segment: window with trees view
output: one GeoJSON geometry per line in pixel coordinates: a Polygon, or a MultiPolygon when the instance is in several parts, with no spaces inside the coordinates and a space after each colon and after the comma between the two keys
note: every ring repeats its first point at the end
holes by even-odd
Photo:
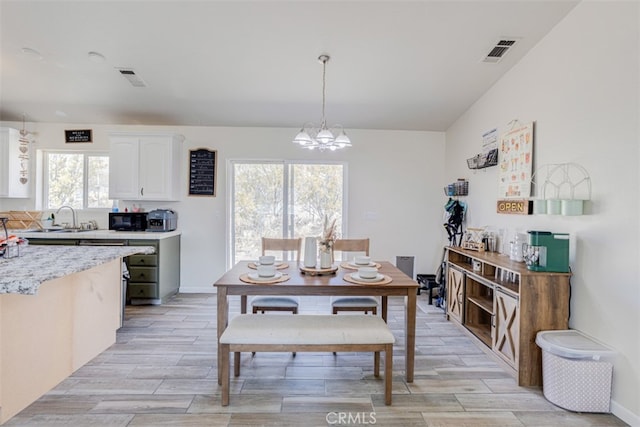
{"type": "Polygon", "coordinates": [[[318,236],[322,233],[325,216],[330,220],[336,219],[336,228],[340,236],[346,225],[343,221],[345,208],[344,204],[346,165],[334,163],[330,164],[282,162],[263,162],[233,161],[230,171],[230,180],[232,200],[231,204],[230,227],[231,239],[230,262],[233,266],[237,261],[255,259],[261,254],[261,237],[290,238],[295,237],[318,236]]]}
{"type": "Polygon", "coordinates": [[[75,209],[100,208],[107,208],[111,206],[108,195],[109,171],[109,158],[107,154],[99,153],[65,152],[44,152],[44,196],[43,205],[45,209],[54,209],[67,204],[75,209]]]}

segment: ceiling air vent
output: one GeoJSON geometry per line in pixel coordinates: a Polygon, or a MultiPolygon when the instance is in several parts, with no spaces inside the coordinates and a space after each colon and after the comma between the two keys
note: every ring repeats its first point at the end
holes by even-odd
{"type": "Polygon", "coordinates": [[[515,38],[510,38],[508,39],[502,39],[497,42],[491,49],[491,50],[483,60],[483,62],[496,63],[500,61],[512,46],[513,47],[517,41],[515,38]]]}
{"type": "Polygon", "coordinates": [[[119,71],[121,75],[125,77],[130,83],[132,86],[137,87],[145,87],[147,86],[145,82],[137,75],[133,69],[125,68],[118,68],[117,70],[119,71]]]}

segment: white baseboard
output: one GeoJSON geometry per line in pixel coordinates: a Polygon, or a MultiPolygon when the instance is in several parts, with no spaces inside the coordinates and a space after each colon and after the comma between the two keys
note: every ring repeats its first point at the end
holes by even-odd
{"type": "Polygon", "coordinates": [[[209,293],[216,294],[216,288],[212,286],[194,287],[188,287],[180,286],[179,291],[181,293],[209,293]]]}
{"type": "Polygon", "coordinates": [[[633,413],[631,411],[612,400],[611,403],[611,413],[626,423],[633,427],[640,427],[640,416],[633,413]]]}

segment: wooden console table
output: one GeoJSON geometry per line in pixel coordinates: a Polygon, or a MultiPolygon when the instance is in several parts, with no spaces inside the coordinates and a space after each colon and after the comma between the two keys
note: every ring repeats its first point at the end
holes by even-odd
{"type": "Polygon", "coordinates": [[[510,260],[508,256],[490,252],[479,252],[450,246],[447,250],[447,318],[460,324],[514,370],[519,386],[537,386],[542,384],[542,354],[535,342],[537,332],[544,330],[568,329],[570,290],[570,273],[537,272],[529,271],[524,263],[510,260]]]}

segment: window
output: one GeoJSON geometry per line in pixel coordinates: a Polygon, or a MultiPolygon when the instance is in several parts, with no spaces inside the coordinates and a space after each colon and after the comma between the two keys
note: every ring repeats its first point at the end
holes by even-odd
{"type": "Polygon", "coordinates": [[[237,261],[255,259],[260,255],[262,237],[288,238],[293,237],[319,236],[322,231],[325,216],[331,220],[336,219],[338,234],[345,233],[345,188],[346,164],[299,163],[287,162],[265,162],[231,161],[229,181],[231,187],[230,220],[230,265],[234,265],[237,261]]]}
{"type": "Polygon", "coordinates": [[[100,208],[109,208],[111,204],[108,197],[109,158],[107,154],[99,153],[67,152],[57,152],[49,151],[44,153],[43,209],[54,209],[64,205],[68,205],[75,209],[100,208]]]}

